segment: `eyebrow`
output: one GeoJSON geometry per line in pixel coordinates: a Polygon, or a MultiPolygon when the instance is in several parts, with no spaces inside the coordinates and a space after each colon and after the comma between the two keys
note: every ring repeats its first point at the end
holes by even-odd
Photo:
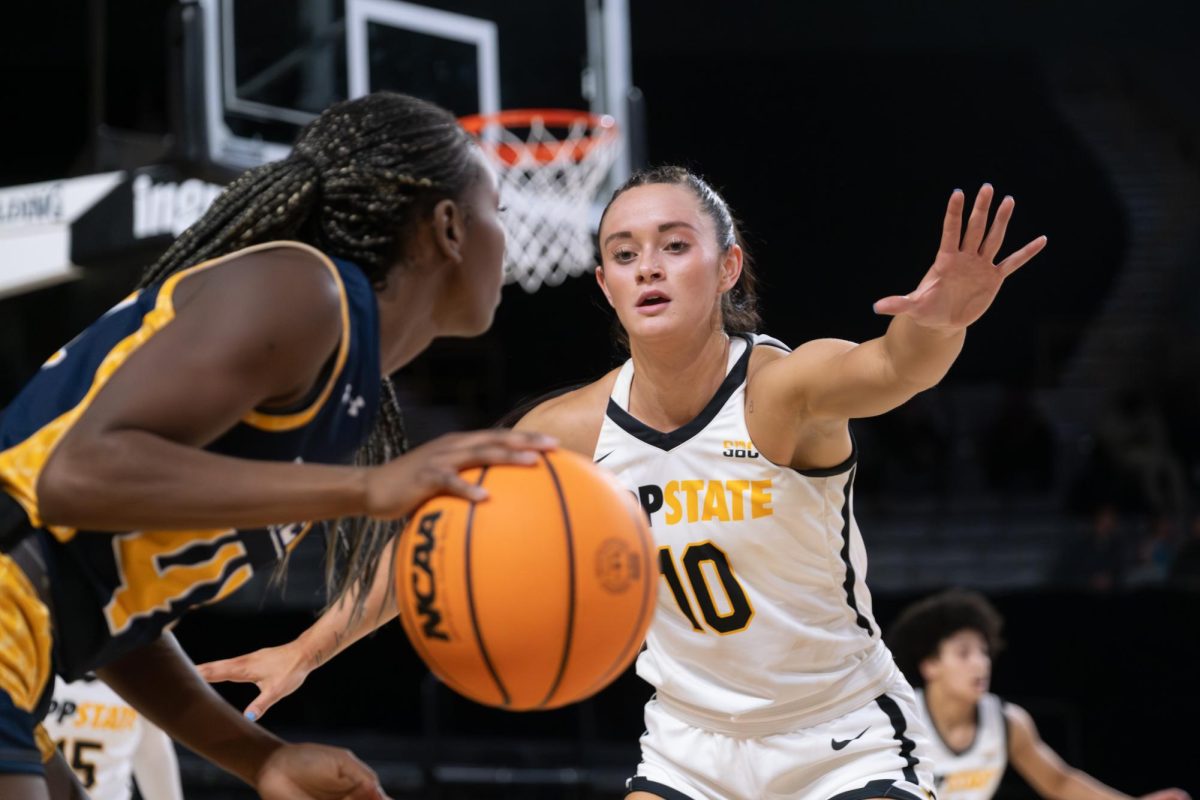
{"type": "MultiPolygon", "coordinates": [[[[657,230],[661,233],[676,227],[684,227],[696,231],[695,226],[683,221],[671,221],[659,225],[657,230]]],[[[630,231],[619,231],[613,233],[606,237],[603,243],[605,247],[614,239],[634,238],[630,231]]]]}

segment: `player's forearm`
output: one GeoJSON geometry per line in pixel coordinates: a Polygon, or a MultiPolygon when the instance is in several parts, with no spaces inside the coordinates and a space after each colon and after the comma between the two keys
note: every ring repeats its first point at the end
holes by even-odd
{"type": "MultiPolygon", "coordinates": [[[[897,316],[891,323],[885,335],[848,348],[825,361],[817,380],[807,379],[812,370],[802,370],[794,385],[805,393],[807,413],[814,418],[851,419],[876,416],[901,406],[915,395],[937,384],[944,376],[961,350],[965,336],[963,332],[946,332],[920,327],[905,316],[897,316]]],[[[802,357],[806,353],[801,349],[794,355],[802,357]]]]}
{"type": "Polygon", "coordinates": [[[386,548],[360,613],[355,614],[355,600],[351,592],[345,595],[295,641],[294,645],[300,649],[304,663],[309,670],[319,668],[352,644],[395,618],[398,613],[394,593],[391,589],[393,570],[387,566],[393,563],[397,538],[386,548]]]}
{"type": "Polygon", "coordinates": [[[165,634],[159,639],[125,656],[97,671],[100,677],[149,721],[192,750],[252,785],[266,759],[284,743],[264,729],[246,720],[203,681],[171,635],[165,634]]]}
{"type": "Polygon", "coordinates": [[[912,389],[913,394],[935,386],[941,381],[961,352],[965,339],[965,328],[952,331],[924,327],[914,322],[905,315],[899,315],[892,320],[886,333],[879,341],[890,366],[890,371],[898,385],[912,389]]]}
{"type": "Polygon", "coordinates": [[[1057,794],[1052,800],[1133,800],[1130,796],[1113,789],[1079,770],[1070,768],[1063,778],[1057,794]]]}
{"type": "Polygon", "coordinates": [[[38,484],[39,506],[43,524],[98,530],[174,529],[235,527],[240,528],[360,515],[366,507],[366,471],[362,468],[248,460],[219,455],[181,445],[146,432],[129,430],[114,432],[76,442],[65,440],[44,469],[38,484]]]}

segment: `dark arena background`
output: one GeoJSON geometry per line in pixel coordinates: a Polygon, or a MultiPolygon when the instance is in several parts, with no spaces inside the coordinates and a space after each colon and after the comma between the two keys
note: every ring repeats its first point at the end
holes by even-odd
{"type": "MultiPolygon", "coordinates": [[[[1047,742],[1072,764],[1131,795],[1176,785],[1199,797],[1200,501],[1200,3],[830,3],[535,0],[506,3],[462,0],[422,4],[491,21],[497,31],[500,106],[590,108],[614,115],[623,128],[625,168],[662,163],[688,164],[722,190],[742,221],[761,277],[765,330],[793,345],[817,337],[872,339],[886,328],[871,302],[913,287],[934,256],[946,196],[989,182],[1018,201],[1007,247],[1047,233],[1046,252],[1006,283],[993,309],[969,333],[964,353],[942,385],[883,417],[853,423],[861,456],[855,509],[867,544],[875,612],[885,629],[906,603],[949,585],[983,590],[1005,616],[1007,647],[994,664],[993,690],[1030,710],[1047,742]],[[587,41],[599,17],[617,10],[623,22],[599,50],[587,41]]],[[[49,0],[5,5],[0,30],[0,408],[50,354],[128,292],[137,275],[239,169],[287,144],[304,116],[352,92],[355,54],[346,46],[352,0],[49,0]]],[[[517,715],[484,709],[454,695],[430,676],[393,623],[320,670],[262,721],[287,738],[344,744],[375,768],[395,798],[618,798],[635,767],[647,688],[631,671],[595,698],[561,711],[517,715]]],[[[509,284],[491,332],[475,340],[442,340],[396,377],[414,440],[492,423],[513,406],[546,390],[591,379],[620,362],[596,284],[586,273],[532,292],[509,284]]],[[[257,585],[182,621],[177,636],[197,663],[287,641],[311,623],[322,602],[319,537],[310,537],[294,556],[285,587],[257,585]]],[[[484,70],[462,77],[462,64],[486,59],[459,40],[441,47],[398,23],[387,30],[366,24],[371,87],[424,91],[460,114],[479,112],[484,70]]],[[[188,800],[252,797],[235,779],[181,750],[188,800]]],[[[1034,796],[1010,770],[1001,798],[1034,796]]],[[[254,696],[245,686],[220,688],[239,707],[254,696]]]]}

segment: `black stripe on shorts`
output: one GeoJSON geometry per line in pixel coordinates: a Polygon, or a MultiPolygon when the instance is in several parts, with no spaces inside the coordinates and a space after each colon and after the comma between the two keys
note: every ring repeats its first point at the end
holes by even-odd
{"type": "Polygon", "coordinates": [[[692,800],[694,799],[673,788],[646,778],[642,776],[636,776],[629,779],[626,783],[627,791],[632,792],[639,791],[646,792],[656,795],[666,800],[692,800]]]}
{"type": "Polygon", "coordinates": [[[894,780],[882,779],[869,782],[863,787],[834,795],[828,800],[872,800],[872,798],[892,798],[896,800],[928,800],[896,786],[894,780]]]}
{"type": "Polygon", "coordinates": [[[895,738],[900,744],[900,755],[905,761],[903,772],[904,779],[915,785],[919,785],[915,767],[920,761],[913,755],[916,743],[905,735],[907,724],[899,705],[891,698],[885,694],[876,698],[876,703],[887,715],[892,725],[895,738]]]}

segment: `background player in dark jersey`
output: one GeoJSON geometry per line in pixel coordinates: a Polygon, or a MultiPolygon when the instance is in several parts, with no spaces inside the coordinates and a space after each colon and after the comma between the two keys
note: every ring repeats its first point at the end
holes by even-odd
{"type": "Polygon", "coordinates": [[[452,115],[431,104],[398,94],[379,94],[335,105],[304,129],[291,157],[250,171],[234,182],[143,278],[141,288],[55,354],[0,417],[0,798],[42,800],[68,792],[61,760],[42,766],[52,751],[39,725],[57,671],[69,680],[93,669],[147,719],[271,798],[369,798],[383,795],[372,772],[344,751],[315,745],[287,745],[230,708],[204,684],[165,628],[188,609],[226,596],[259,569],[277,563],[316,520],[348,519],[328,528],[332,601],[345,607],[360,602],[399,518],[436,493],[483,496],[457,477],[459,467],[483,463],[528,463],[546,439],[502,431],[445,436],[406,454],[396,399],[387,378],[439,336],[472,336],[487,330],[499,299],[504,242],[495,177],[452,115]]]}
{"type": "MultiPolygon", "coordinates": [[[[1008,762],[1041,796],[1055,800],[1129,800],[1129,796],[1107,786],[1083,772],[1067,765],[1040,737],[1031,716],[1021,707],[1001,700],[988,692],[992,660],[1001,644],[1002,617],[980,593],[952,589],[924,599],[905,609],[889,633],[888,642],[902,671],[916,688],[932,740],[932,755],[940,800],[988,800],[995,792],[1008,762]]],[[[1143,800],[1188,800],[1189,795],[1181,789],[1165,789],[1144,796],[1143,800]]]]}

